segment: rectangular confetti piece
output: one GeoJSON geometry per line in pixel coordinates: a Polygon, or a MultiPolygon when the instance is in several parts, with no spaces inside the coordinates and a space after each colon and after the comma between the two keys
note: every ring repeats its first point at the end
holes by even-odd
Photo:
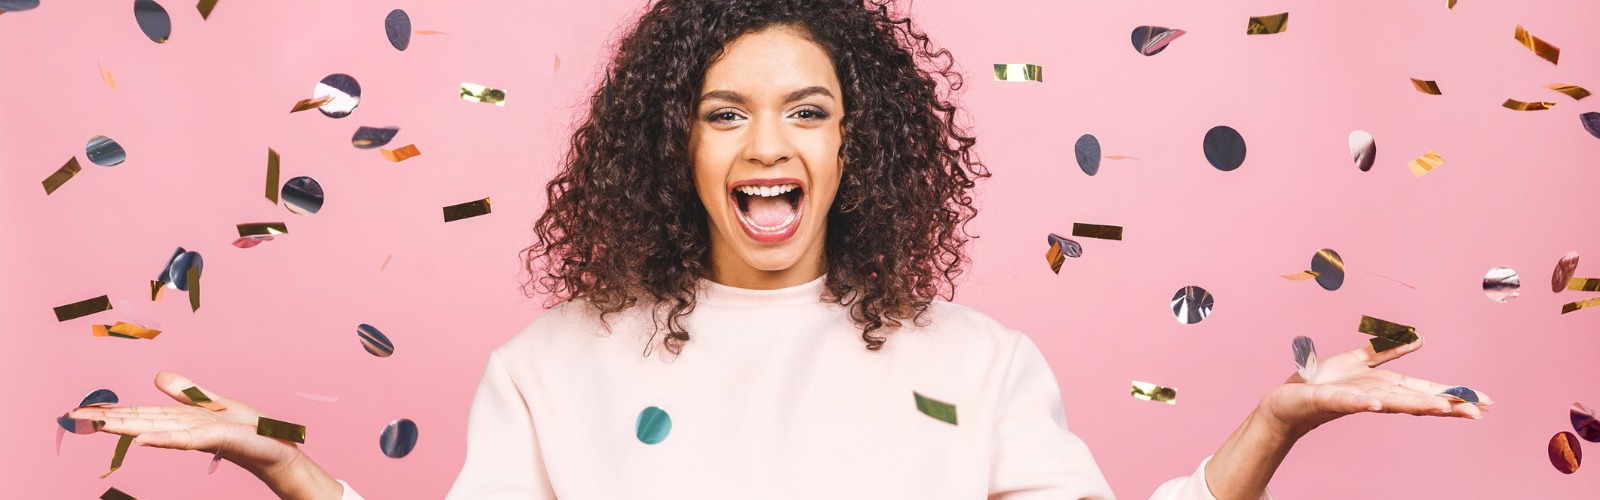
{"type": "Polygon", "coordinates": [[[151,301],[158,301],[161,299],[165,284],[158,280],[150,280],[151,294],[151,301]]]}
{"type": "Polygon", "coordinates": [[[243,223],[236,226],[239,236],[243,237],[263,235],[278,235],[287,234],[286,223],[282,222],[264,222],[260,223],[243,223]]]}
{"type": "Polygon", "coordinates": [[[1123,228],[1119,226],[1078,223],[1074,223],[1072,232],[1073,236],[1091,238],[1113,240],[1122,240],[1123,228]]]}
{"type": "Polygon", "coordinates": [[[1566,290],[1571,291],[1600,292],[1600,279],[1592,278],[1582,278],[1574,277],[1569,280],[1566,290]]]}
{"type": "Polygon", "coordinates": [[[127,452],[135,436],[127,435],[121,435],[118,441],[111,464],[110,469],[99,478],[103,479],[109,476],[121,467],[125,458],[127,452]]]}
{"type": "Polygon", "coordinates": [[[258,417],[257,434],[281,440],[305,444],[306,426],[276,420],[265,417],[258,417]]]}
{"type": "Polygon", "coordinates": [[[197,311],[200,306],[200,278],[201,272],[198,267],[190,267],[186,273],[186,285],[192,312],[197,311]]]}
{"type": "Polygon", "coordinates": [[[1267,16],[1256,16],[1250,17],[1247,29],[1247,35],[1267,34],[1274,34],[1283,32],[1286,28],[1288,13],[1283,13],[1267,16]]]}
{"type": "Polygon", "coordinates": [[[1443,95],[1437,83],[1431,80],[1422,80],[1414,78],[1410,78],[1411,81],[1416,89],[1420,92],[1433,95],[1443,95]]]}
{"type": "Polygon", "coordinates": [[[51,194],[82,170],[75,155],[65,164],[45,179],[42,183],[47,195],[51,194]]]}
{"type": "Polygon", "coordinates": [[[279,203],[279,193],[280,157],[278,153],[271,148],[268,148],[268,156],[266,186],[266,197],[275,204],[279,203]]]}
{"type": "Polygon", "coordinates": [[[1046,258],[1049,265],[1053,273],[1058,274],[1065,260],[1065,256],[1062,250],[1062,245],[1058,242],[1052,242],[1050,247],[1047,251],[1046,258]]]}
{"type": "Polygon", "coordinates": [[[1600,306],[1600,298],[1593,298],[1565,304],[1564,304],[1562,308],[1561,314],[1565,314],[1582,309],[1600,306]]]}
{"type": "Polygon", "coordinates": [[[1421,177],[1446,162],[1436,151],[1431,151],[1407,164],[1416,177],[1421,177]]]}
{"type": "Polygon", "coordinates": [[[957,411],[955,405],[932,399],[913,391],[916,406],[919,411],[935,419],[954,425],[958,425],[957,420],[957,411]]]}
{"type": "Polygon", "coordinates": [[[212,411],[222,411],[227,409],[227,407],[212,400],[207,396],[197,387],[192,386],[182,390],[182,393],[190,399],[194,403],[199,406],[212,411]]]}
{"type": "Polygon", "coordinates": [[[121,491],[114,487],[111,487],[100,496],[100,500],[136,500],[136,498],[128,494],[121,491]]]}
{"type": "Polygon", "coordinates": [[[444,222],[450,222],[462,219],[484,215],[491,212],[489,197],[483,199],[445,207],[443,208],[444,222]]]}
{"type": "Polygon", "coordinates": [[[203,20],[208,20],[211,13],[219,0],[200,0],[196,7],[201,15],[203,20]]]}
{"type": "Polygon", "coordinates": [[[114,337],[132,339],[139,339],[152,340],[162,332],[159,330],[147,328],[130,323],[122,322],[118,322],[114,325],[101,325],[97,324],[92,326],[92,334],[96,337],[114,337]]]}
{"type": "Polygon", "coordinates": [[[1032,81],[1042,83],[1042,67],[1034,64],[1006,64],[996,63],[994,66],[994,77],[995,81],[1032,81]]]}
{"type": "Polygon", "coordinates": [[[1514,38],[1523,45],[1540,57],[1554,64],[1558,63],[1560,49],[1534,36],[1519,24],[1515,29],[1514,38]]]}
{"type": "Polygon", "coordinates": [[[1376,337],[1369,340],[1375,352],[1382,352],[1417,341],[1419,338],[1415,332],[1415,328],[1411,326],[1395,323],[1369,316],[1363,315],[1358,328],[1359,332],[1376,337]]]}
{"type": "Polygon", "coordinates": [[[1317,278],[1320,274],[1313,271],[1303,271],[1299,273],[1288,275],[1281,275],[1282,278],[1293,281],[1308,280],[1317,278]]]}
{"type": "Polygon", "coordinates": [[[59,323],[112,309],[108,296],[102,295],[100,296],[64,305],[53,308],[59,323]]]}
{"type": "Polygon", "coordinates": [[[462,82],[460,86],[460,98],[469,102],[488,103],[503,107],[506,96],[505,90],[492,88],[467,82],[462,82]]]}
{"type": "Polygon", "coordinates": [[[294,113],[319,108],[332,100],[333,96],[320,96],[312,98],[298,101],[292,109],[290,113],[294,113]]]}
{"type": "Polygon", "coordinates": [[[1575,100],[1581,100],[1591,95],[1591,92],[1579,86],[1561,83],[1555,83],[1545,87],[1547,88],[1567,95],[1575,100]]]}
{"type": "Polygon", "coordinates": [[[1176,395],[1175,389],[1135,380],[1131,384],[1131,396],[1137,399],[1148,401],[1165,403],[1171,405],[1175,405],[1176,395]]]}
{"type": "Polygon", "coordinates": [[[1557,105],[1553,102],[1524,102],[1513,99],[1507,99],[1501,106],[1510,109],[1520,111],[1529,111],[1546,110],[1557,105]]]}
{"type": "Polygon", "coordinates": [[[112,73],[104,68],[102,64],[99,67],[102,78],[106,83],[112,90],[116,90],[116,84],[112,73]]]}
{"type": "Polygon", "coordinates": [[[413,144],[393,150],[380,148],[380,152],[388,161],[395,162],[399,162],[420,155],[420,150],[413,144]]]}

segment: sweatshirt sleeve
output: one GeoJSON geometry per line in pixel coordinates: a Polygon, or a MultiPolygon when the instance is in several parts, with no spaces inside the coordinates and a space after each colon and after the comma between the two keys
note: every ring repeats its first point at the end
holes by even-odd
{"type": "Polygon", "coordinates": [[[468,419],[466,457],[463,467],[447,496],[447,500],[514,499],[523,500],[556,498],[547,475],[529,408],[501,358],[498,349],[490,357],[472,403],[468,419]]]}
{"type": "MultiPolygon", "coordinates": [[[[1211,457],[1203,460],[1198,468],[1191,476],[1176,478],[1168,481],[1159,487],[1151,496],[1151,500],[1216,500],[1210,492],[1205,473],[1205,468],[1211,457]]],[[[1264,491],[1261,497],[1262,500],[1272,500],[1273,498],[1269,491],[1264,491]]]]}
{"type": "Polygon", "coordinates": [[[1082,499],[1111,500],[1114,496],[1084,441],[1068,430],[1059,385],[1043,354],[1028,337],[1019,333],[1000,391],[994,431],[989,491],[989,500],[1082,499]]]}
{"type": "Polygon", "coordinates": [[[341,485],[343,489],[341,500],[364,500],[364,498],[351,488],[348,483],[342,480],[335,480],[341,485]]]}

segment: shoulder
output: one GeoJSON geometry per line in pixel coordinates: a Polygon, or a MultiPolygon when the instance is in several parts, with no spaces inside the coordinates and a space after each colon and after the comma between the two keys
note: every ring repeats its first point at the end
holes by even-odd
{"type": "Polygon", "coordinates": [[[971,307],[942,300],[935,300],[930,303],[925,315],[926,323],[918,329],[937,331],[941,334],[959,336],[976,341],[1009,348],[1021,341],[1026,341],[1027,337],[1021,332],[1009,328],[997,320],[971,307]]]}
{"type": "Polygon", "coordinates": [[[632,350],[631,346],[643,347],[651,330],[644,327],[650,319],[650,312],[645,308],[638,306],[602,316],[598,310],[582,300],[567,300],[549,308],[510,339],[496,349],[496,354],[509,364],[533,363],[552,358],[578,359],[622,348],[632,350]]]}

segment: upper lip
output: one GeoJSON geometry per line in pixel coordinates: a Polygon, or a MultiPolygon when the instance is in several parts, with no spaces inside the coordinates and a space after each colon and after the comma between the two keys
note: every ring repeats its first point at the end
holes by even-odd
{"type": "Polygon", "coordinates": [[[756,186],[760,187],[771,186],[777,186],[789,184],[798,185],[803,191],[804,185],[800,180],[793,178],[762,178],[758,179],[748,179],[734,182],[729,186],[731,190],[744,186],[756,186]]]}

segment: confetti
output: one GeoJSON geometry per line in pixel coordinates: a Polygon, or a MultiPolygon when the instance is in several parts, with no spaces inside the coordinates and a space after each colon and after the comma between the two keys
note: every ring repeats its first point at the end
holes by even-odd
{"type": "Polygon", "coordinates": [[[958,425],[957,410],[956,406],[952,404],[930,398],[917,392],[913,391],[915,405],[918,411],[937,420],[948,423],[952,425],[958,425]]]}
{"type": "Polygon", "coordinates": [[[1580,256],[1576,250],[1567,253],[1559,259],[1552,276],[1552,288],[1553,292],[1559,293],[1566,289],[1574,276],[1579,263],[1580,256]]]}
{"type": "Polygon", "coordinates": [[[266,180],[266,197],[276,205],[279,201],[279,190],[280,158],[279,154],[271,148],[268,148],[268,154],[266,180]]]}
{"type": "Polygon", "coordinates": [[[131,323],[155,329],[161,329],[161,323],[146,315],[132,304],[126,300],[120,300],[116,302],[114,309],[120,312],[124,319],[131,323]]]}
{"type": "Polygon", "coordinates": [[[148,38],[157,43],[164,43],[169,39],[172,28],[170,17],[165,9],[153,0],[134,0],[134,13],[139,27],[148,38]]]}
{"type": "Polygon", "coordinates": [[[301,444],[305,444],[306,430],[305,426],[277,420],[265,417],[258,417],[257,434],[268,437],[301,444]]]}
{"type": "Polygon", "coordinates": [[[86,435],[93,434],[104,428],[106,422],[101,420],[71,418],[69,413],[57,418],[58,427],[67,432],[78,435],[86,435]]]}
{"type": "Polygon", "coordinates": [[[467,82],[462,82],[460,86],[460,98],[469,102],[487,103],[502,107],[506,98],[506,94],[504,90],[492,88],[467,82]]]}
{"type": "Polygon", "coordinates": [[[1568,303],[1563,305],[1561,313],[1565,314],[1577,311],[1578,310],[1600,306],[1600,298],[1594,298],[1568,303]]]}
{"type": "Polygon", "coordinates": [[[1417,341],[1419,339],[1414,327],[1391,322],[1369,316],[1363,315],[1357,331],[1375,337],[1369,340],[1375,352],[1382,352],[1417,341]]]}
{"type": "Polygon", "coordinates": [[[1360,170],[1364,172],[1369,171],[1375,161],[1376,149],[1374,137],[1370,133],[1360,130],[1356,130],[1351,133],[1349,137],[1350,152],[1353,160],[1360,170]]]}
{"type": "Polygon", "coordinates": [[[357,329],[358,337],[364,349],[371,354],[377,357],[384,358],[391,356],[394,351],[394,344],[383,333],[371,325],[365,324],[360,324],[357,329]]]}
{"type": "Polygon", "coordinates": [[[116,337],[130,339],[139,339],[152,340],[162,332],[155,329],[147,328],[134,324],[123,322],[118,322],[114,325],[92,325],[92,335],[96,337],[116,337]]]}
{"type": "Polygon", "coordinates": [[[165,283],[158,280],[151,280],[150,284],[151,292],[151,301],[160,301],[162,294],[162,292],[165,288],[165,283]]]}
{"type": "Polygon", "coordinates": [[[1103,158],[1111,160],[1138,160],[1138,158],[1129,156],[1119,155],[1108,155],[1103,158]]]}
{"type": "Polygon", "coordinates": [[[1570,432],[1562,431],[1553,436],[1549,442],[1548,451],[1549,458],[1553,466],[1562,473],[1569,474],[1575,473],[1581,464],[1582,454],[1580,445],[1576,437],[1570,432]]]}
{"type": "Polygon", "coordinates": [[[358,82],[350,75],[338,73],[325,76],[315,87],[313,95],[332,97],[331,101],[317,107],[320,112],[329,118],[342,118],[351,114],[361,101],[361,88],[358,82]]]}
{"type": "Polygon", "coordinates": [[[1208,130],[1203,141],[1203,150],[1206,158],[1211,165],[1221,171],[1233,171],[1241,166],[1246,156],[1246,147],[1245,142],[1241,134],[1233,128],[1226,126],[1218,126],[1208,130]]]}
{"type": "Polygon", "coordinates": [[[418,30],[413,32],[414,34],[427,35],[448,35],[449,33],[444,32],[440,31],[426,30],[418,30]]]}
{"type": "Polygon", "coordinates": [[[383,263],[380,267],[380,271],[384,271],[391,261],[392,259],[392,255],[387,255],[383,263]]]}
{"type": "Polygon", "coordinates": [[[1514,38],[1521,44],[1540,57],[1554,64],[1558,63],[1560,53],[1560,49],[1551,45],[1543,40],[1534,36],[1519,24],[1515,29],[1514,38]]]}
{"type": "Polygon", "coordinates": [[[1457,0],[1447,0],[1447,9],[1453,9],[1457,2],[1457,0]]]}
{"type": "Polygon", "coordinates": [[[255,235],[257,236],[242,237],[235,239],[231,244],[236,247],[244,249],[252,248],[264,242],[274,240],[274,237],[267,235],[255,235]]]}
{"type": "Polygon", "coordinates": [[[554,57],[553,72],[559,72],[561,64],[561,60],[558,54],[554,57]]]}
{"type": "Polygon", "coordinates": [[[1318,273],[1311,271],[1303,271],[1299,273],[1287,275],[1280,275],[1283,279],[1294,281],[1299,281],[1315,279],[1318,275],[1318,273]]]}
{"type": "Polygon", "coordinates": [[[1417,288],[1414,286],[1390,277],[1368,271],[1367,274],[1378,277],[1386,279],[1411,289],[1417,288]]]}
{"type": "Polygon", "coordinates": [[[1286,12],[1268,16],[1254,16],[1249,19],[1249,23],[1247,27],[1247,35],[1272,34],[1283,32],[1286,28],[1288,13],[1286,12]]]}
{"type": "Polygon", "coordinates": [[[218,447],[212,459],[208,465],[208,474],[214,474],[218,466],[222,459],[221,454],[225,447],[226,442],[224,440],[218,447]]]}
{"type": "Polygon", "coordinates": [[[1313,340],[1306,336],[1297,336],[1292,343],[1292,348],[1296,369],[1303,381],[1312,381],[1318,367],[1318,358],[1313,340]]]}
{"type": "Polygon", "coordinates": [[[188,268],[185,274],[188,294],[192,312],[197,311],[200,306],[200,285],[201,269],[198,265],[188,268]]]}
{"type": "Polygon", "coordinates": [[[39,0],[4,0],[0,2],[0,13],[7,12],[18,12],[30,10],[38,7],[40,3],[39,0]]]}
{"type": "Polygon", "coordinates": [[[489,197],[484,199],[443,207],[444,222],[450,222],[467,218],[479,216],[491,213],[489,197]]]}
{"type": "Polygon", "coordinates": [[[81,169],[75,155],[65,164],[44,180],[42,182],[47,195],[51,194],[74,176],[81,171],[81,169]]]}
{"type": "Polygon", "coordinates": [[[1088,134],[1083,134],[1076,142],[1074,146],[1074,153],[1076,161],[1081,170],[1087,175],[1092,176],[1096,174],[1100,165],[1101,159],[1101,147],[1099,142],[1095,136],[1088,134]]]}
{"type": "Polygon", "coordinates": [[[99,478],[103,479],[109,476],[121,467],[127,452],[134,438],[132,435],[121,435],[115,449],[110,469],[99,478]]]}
{"type": "Polygon", "coordinates": [[[994,69],[994,81],[1032,81],[1042,83],[1042,67],[1034,64],[1015,63],[1009,64],[997,63],[993,65],[994,69]]]}
{"type": "Polygon", "coordinates": [[[1580,115],[1580,121],[1586,131],[1596,138],[1600,138],[1600,112],[1586,112],[1580,115]]]}
{"type": "Polygon", "coordinates": [[[1414,78],[1410,79],[1417,91],[1428,94],[1435,95],[1443,95],[1437,83],[1431,80],[1421,80],[1414,78]]]}
{"type": "Polygon", "coordinates": [[[1062,246],[1058,243],[1052,242],[1046,254],[1047,263],[1051,269],[1053,273],[1058,274],[1066,258],[1063,253],[1062,246]]]}
{"type": "Polygon", "coordinates": [[[338,401],[338,397],[296,392],[296,395],[315,402],[324,403],[334,403],[338,401]]]}
{"type": "Polygon", "coordinates": [[[65,305],[55,307],[54,311],[59,323],[97,313],[103,311],[112,309],[108,296],[103,295],[96,297],[65,305]]]}
{"type": "Polygon", "coordinates": [[[1453,402],[1463,402],[1481,406],[1483,405],[1477,393],[1471,389],[1463,386],[1454,386],[1437,395],[1453,402]]]}
{"type": "Polygon", "coordinates": [[[99,497],[102,500],[136,500],[135,497],[121,491],[114,487],[111,487],[99,497]]]}
{"type": "Polygon", "coordinates": [[[396,50],[404,51],[408,48],[412,31],[411,21],[407,13],[400,9],[395,9],[387,14],[384,24],[387,39],[396,50]]]}
{"type": "Polygon", "coordinates": [[[1072,233],[1073,236],[1089,238],[1113,240],[1122,240],[1123,230],[1121,226],[1091,224],[1083,223],[1074,223],[1072,233]]]}
{"type": "Polygon", "coordinates": [[[670,434],[671,424],[671,418],[665,411],[654,406],[643,409],[636,419],[636,436],[642,443],[653,445],[661,442],[670,434]]]}
{"type": "Polygon", "coordinates": [[[101,77],[112,90],[116,90],[116,84],[113,75],[109,70],[105,69],[103,65],[99,65],[101,77]]]}
{"type": "Polygon", "coordinates": [[[1076,258],[1082,256],[1082,246],[1077,242],[1051,233],[1047,235],[1047,242],[1050,246],[1046,256],[1048,262],[1055,273],[1059,274],[1059,268],[1065,257],[1076,258]]]}
{"type": "Polygon", "coordinates": [[[1431,151],[1408,163],[1408,166],[1415,176],[1419,178],[1434,169],[1443,164],[1445,160],[1435,151],[1431,151]]]}
{"type": "Polygon", "coordinates": [[[248,223],[238,224],[236,227],[240,237],[263,235],[280,235],[287,234],[286,224],[282,222],[264,222],[260,223],[248,223]]]}
{"type": "Polygon", "coordinates": [[[1152,56],[1164,50],[1172,41],[1185,34],[1185,30],[1177,29],[1172,29],[1156,26],[1139,26],[1134,29],[1131,36],[1133,46],[1137,51],[1146,56],[1152,56]]]}
{"type": "Polygon", "coordinates": [[[1507,99],[1501,106],[1510,109],[1520,111],[1530,111],[1545,110],[1555,106],[1555,102],[1524,102],[1511,99],[1507,99]]]}
{"type": "Polygon", "coordinates": [[[354,147],[362,149],[366,149],[377,148],[388,144],[399,131],[400,127],[373,127],[361,126],[354,134],[351,141],[354,147]]]}
{"type": "Polygon", "coordinates": [[[1176,399],[1176,390],[1171,388],[1135,380],[1131,382],[1131,396],[1138,399],[1148,401],[1165,403],[1171,405],[1175,405],[1176,399]]]}
{"type": "Polygon", "coordinates": [[[103,135],[98,135],[91,138],[86,145],[86,156],[92,163],[102,166],[110,167],[123,163],[126,159],[126,153],[122,146],[113,140],[103,135]]]}
{"type": "Polygon", "coordinates": [[[1521,294],[1517,291],[1520,287],[1520,277],[1512,268],[1496,267],[1491,269],[1485,274],[1482,287],[1486,296],[1494,302],[1505,303],[1521,294]]]}
{"type": "Polygon", "coordinates": [[[394,162],[399,162],[420,155],[420,152],[416,146],[412,144],[394,150],[380,149],[380,153],[389,161],[394,162]]]}
{"type": "Polygon", "coordinates": [[[1547,86],[1547,88],[1567,95],[1575,100],[1581,100],[1591,95],[1591,92],[1582,87],[1574,85],[1559,83],[1555,83],[1547,86]]]}
{"type": "Polygon", "coordinates": [[[1600,442],[1600,420],[1596,419],[1594,412],[1580,403],[1573,403],[1571,406],[1571,421],[1577,435],[1590,442],[1600,442]]]}
{"type": "Polygon", "coordinates": [[[385,427],[380,436],[380,449],[385,456],[397,459],[405,457],[412,451],[418,438],[418,428],[412,420],[402,418],[392,421],[385,427]]]}
{"type": "Polygon", "coordinates": [[[1326,290],[1332,291],[1340,288],[1345,278],[1345,266],[1344,262],[1337,252],[1331,249],[1324,248],[1319,250],[1313,257],[1309,271],[1317,274],[1315,280],[1326,290]]]}
{"type": "Polygon", "coordinates": [[[95,407],[99,407],[113,405],[119,402],[119,398],[114,391],[107,389],[96,389],[82,398],[76,408],[95,407]]]}
{"type": "Polygon", "coordinates": [[[325,95],[312,98],[299,100],[292,109],[290,113],[294,113],[312,109],[317,109],[327,104],[333,100],[332,96],[325,95]]]}
{"type": "Polygon", "coordinates": [[[182,393],[190,399],[192,403],[211,411],[224,411],[228,407],[214,401],[205,394],[202,390],[194,386],[182,389],[182,393]]]}
{"type": "Polygon", "coordinates": [[[1569,280],[1567,285],[1566,290],[1571,291],[1600,292],[1600,279],[1592,278],[1582,278],[1574,277],[1569,280]]]}
{"type": "Polygon", "coordinates": [[[196,7],[201,15],[203,20],[208,20],[210,15],[214,9],[218,0],[199,0],[199,1],[196,7]]]}
{"type": "Polygon", "coordinates": [[[287,181],[283,186],[281,195],[285,208],[293,213],[301,215],[311,215],[320,211],[324,203],[324,192],[320,183],[313,178],[306,176],[298,176],[287,181]]]}
{"type": "Polygon", "coordinates": [[[1214,297],[1206,290],[1197,286],[1186,286],[1176,292],[1170,303],[1172,311],[1177,321],[1181,324],[1195,324],[1207,318],[1212,312],[1214,305],[1214,297]]]}

